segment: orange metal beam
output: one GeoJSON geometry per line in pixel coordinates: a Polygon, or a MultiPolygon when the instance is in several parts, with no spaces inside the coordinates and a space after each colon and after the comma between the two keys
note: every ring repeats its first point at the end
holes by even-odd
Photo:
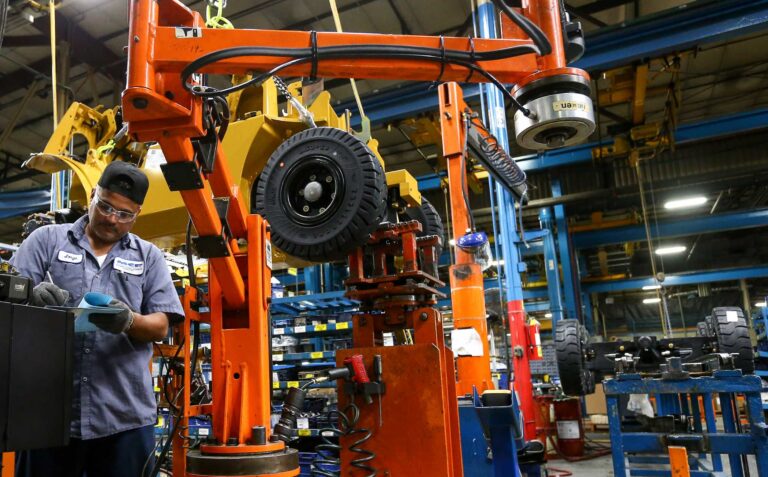
{"type": "MultiPolygon", "coordinates": [[[[483,356],[457,356],[458,379],[457,395],[471,394],[474,386],[480,392],[493,388],[490,370],[490,362],[484,293],[481,267],[476,264],[472,255],[456,247],[456,263],[450,267],[449,273],[454,324],[456,330],[473,328],[480,337],[483,347],[483,356]]],[[[464,101],[462,91],[458,84],[453,82],[439,85],[439,98],[443,153],[447,163],[452,226],[452,235],[455,240],[464,235],[470,227],[468,206],[464,198],[468,196],[465,161],[466,121],[470,121],[470,110],[464,101]]]]}

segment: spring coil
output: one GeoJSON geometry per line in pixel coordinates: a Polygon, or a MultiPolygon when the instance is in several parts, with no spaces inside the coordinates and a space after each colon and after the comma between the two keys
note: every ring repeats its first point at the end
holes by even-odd
{"type": "Polygon", "coordinates": [[[490,135],[488,136],[483,136],[480,142],[481,149],[486,154],[493,169],[513,187],[524,186],[527,178],[526,174],[505,151],[500,145],[494,136],[490,135]]]}
{"type": "Polygon", "coordinates": [[[329,439],[333,437],[338,438],[361,433],[361,438],[352,443],[349,447],[349,451],[363,456],[349,462],[351,466],[368,472],[364,477],[373,477],[377,476],[377,470],[367,464],[377,456],[374,452],[364,449],[360,447],[372,437],[372,433],[369,429],[356,427],[360,417],[360,409],[356,404],[350,403],[341,411],[333,410],[328,413],[328,418],[330,422],[330,427],[321,429],[320,434],[322,443],[315,447],[316,456],[312,463],[312,476],[325,477],[339,477],[341,464],[340,455],[341,447],[329,439]],[[338,418],[341,427],[336,427],[335,423],[338,418]]]}

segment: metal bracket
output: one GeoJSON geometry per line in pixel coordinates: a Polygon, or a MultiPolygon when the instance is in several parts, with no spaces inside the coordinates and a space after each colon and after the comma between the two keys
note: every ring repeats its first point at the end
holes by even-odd
{"type": "Polygon", "coordinates": [[[225,197],[218,197],[213,199],[214,205],[222,224],[222,234],[218,235],[202,236],[194,237],[193,241],[200,257],[205,258],[216,258],[228,256],[230,255],[229,249],[227,241],[231,234],[227,219],[229,204],[229,198],[225,197]]]}
{"type": "Polygon", "coordinates": [[[191,139],[194,150],[194,158],[200,165],[203,171],[207,174],[213,173],[216,152],[216,148],[218,141],[217,133],[215,128],[209,128],[205,136],[191,139]]]}
{"type": "Polygon", "coordinates": [[[198,164],[192,161],[183,161],[185,162],[166,163],[161,165],[160,167],[166,181],[171,191],[179,191],[201,189],[204,187],[198,164]]]}

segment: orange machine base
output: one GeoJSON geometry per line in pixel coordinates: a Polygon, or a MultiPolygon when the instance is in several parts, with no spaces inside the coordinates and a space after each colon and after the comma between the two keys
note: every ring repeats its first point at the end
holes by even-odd
{"type": "MultiPolygon", "coordinates": [[[[337,351],[337,364],[342,366],[345,358],[357,354],[363,355],[367,370],[372,368],[373,355],[382,355],[382,379],[386,387],[384,396],[372,396],[373,402],[368,405],[363,395],[354,396],[354,401],[360,409],[360,418],[356,427],[371,430],[371,438],[357,447],[376,453],[369,465],[378,471],[377,475],[435,477],[459,477],[463,475],[460,463],[460,437],[458,433],[457,413],[449,411],[457,406],[454,383],[448,380],[446,361],[450,364],[450,376],[453,377],[453,359],[451,351],[446,348],[440,349],[432,343],[388,347],[357,348],[337,351]],[[381,404],[381,425],[378,419],[381,404]]],[[[364,432],[340,437],[342,468],[341,476],[360,477],[370,474],[353,466],[353,461],[366,456],[348,449],[355,442],[364,437],[364,432]]],[[[344,409],[350,401],[342,383],[339,390],[339,410],[344,409]]]]}

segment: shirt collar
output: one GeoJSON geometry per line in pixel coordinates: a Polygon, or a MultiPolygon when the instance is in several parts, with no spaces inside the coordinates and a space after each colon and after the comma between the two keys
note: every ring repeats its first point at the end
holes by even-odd
{"type": "MultiPolygon", "coordinates": [[[[85,235],[85,228],[88,223],[89,219],[88,215],[86,214],[73,223],[72,226],[68,232],[71,240],[75,243],[79,242],[85,235]]],[[[123,249],[128,248],[132,248],[138,250],[138,247],[136,243],[136,238],[133,234],[129,232],[122,237],[119,241],[123,249]]]]}

